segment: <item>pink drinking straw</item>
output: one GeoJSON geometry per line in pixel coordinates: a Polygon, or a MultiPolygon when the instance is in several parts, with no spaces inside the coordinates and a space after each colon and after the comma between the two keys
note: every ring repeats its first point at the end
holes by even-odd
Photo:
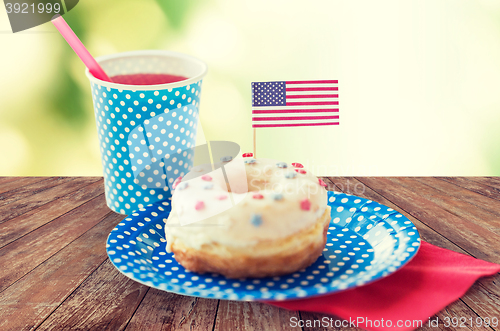
{"type": "Polygon", "coordinates": [[[88,69],[91,74],[96,78],[104,81],[113,82],[107,75],[102,68],[92,56],[80,40],[66,22],[61,15],[56,15],[51,21],[63,37],[79,57],[83,62],[88,69]]]}

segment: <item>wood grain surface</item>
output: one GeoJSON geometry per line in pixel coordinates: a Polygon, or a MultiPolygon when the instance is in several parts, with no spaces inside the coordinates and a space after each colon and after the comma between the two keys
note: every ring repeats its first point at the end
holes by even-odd
{"type": "MultiPolygon", "coordinates": [[[[103,180],[99,177],[0,177],[0,331],[37,330],[221,330],[335,330],[340,328],[305,327],[291,327],[290,318],[308,320],[321,319],[326,316],[336,321],[335,316],[299,311],[291,311],[256,302],[241,302],[198,298],[178,295],[147,287],[128,278],[115,269],[107,257],[105,244],[108,233],[125,217],[111,211],[106,205],[103,180]]],[[[416,225],[423,240],[441,247],[500,264],[500,177],[324,177],[329,190],[336,190],[377,201],[402,213],[416,225]]],[[[442,322],[444,317],[488,318],[500,318],[500,275],[478,280],[465,295],[435,315],[442,322]]],[[[496,330],[500,327],[480,328],[469,329],[496,330]]],[[[436,329],[423,324],[422,330],[436,329]]],[[[439,329],[451,329],[439,324],[439,329]]]]}

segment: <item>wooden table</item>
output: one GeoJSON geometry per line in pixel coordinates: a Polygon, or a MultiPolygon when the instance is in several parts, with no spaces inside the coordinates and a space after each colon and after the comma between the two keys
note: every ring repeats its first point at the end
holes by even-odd
{"type": "MultiPolygon", "coordinates": [[[[106,255],[105,244],[108,232],[125,217],[109,210],[105,203],[103,181],[100,177],[0,177],[0,330],[173,330],[278,330],[301,329],[290,327],[290,318],[309,319],[320,319],[325,315],[279,309],[265,304],[193,298],[169,293],[147,287],[125,277],[113,267],[106,255]]],[[[378,177],[344,178],[323,178],[329,184],[329,188],[371,199],[397,210],[409,218],[417,227],[423,240],[438,246],[500,264],[500,178],[487,177],[447,178],[412,177],[384,178],[378,177]]],[[[438,314],[441,322],[444,317],[500,317],[500,279],[498,275],[481,279],[460,299],[438,314]]]]}

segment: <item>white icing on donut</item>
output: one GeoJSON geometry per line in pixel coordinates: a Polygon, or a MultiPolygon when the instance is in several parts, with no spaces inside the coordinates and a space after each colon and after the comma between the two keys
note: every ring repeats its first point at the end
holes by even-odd
{"type": "Polygon", "coordinates": [[[268,159],[247,159],[236,158],[229,162],[221,164],[225,167],[212,171],[211,165],[196,166],[182,180],[173,193],[172,204],[173,208],[165,227],[167,238],[167,250],[171,250],[169,244],[177,236],[186,246],[200,249],[203,244],[214,243],[235,247],[253,246],[260,241],[284,238],[313,225],[324,212],[327,205],[327,193],[318,178],[303,168],[295,168],[289,163],[285,169],[282,162],[268,159]],[[230,188],[229,193],[224,175],[223,168],[230,188]],[[213,184],[209,189],[209,184],[213,184]]]}

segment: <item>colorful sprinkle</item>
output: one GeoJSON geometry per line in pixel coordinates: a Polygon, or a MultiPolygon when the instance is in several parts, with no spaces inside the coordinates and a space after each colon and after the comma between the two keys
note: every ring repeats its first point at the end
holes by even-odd
{"type": "Polygon", "coordinates": [[[248,164],[252,164],[256,163],[256,160],[254,159],[248,159],[250,160],[245,160],[244,163],[248,164]]]}
{"type": "Polygon", "coordinates": [[[176,189],[182,190],[186,189],[188,187],[188,183],[186,182],[182,183],[181,183],[176,186],[178,188],[176,189]]]}
{"type": "Polygon", "coordinates": [[[284,194],[278,193],[277,193],[273,195],[273,199],[277,201],[278,201],[282,200],[284,196],[282,195],[284,194]]]}
{"type": "Polygon", "coordinates": [[[179,178],[175,178],[177,179],[173,182],[172,187],[174,190],[177,186],[178,185],[179,185],[182,179],[182,176],[177,177],[179,178]]]}
{"type": "Polygon", "coordinates": [[[290,179],[292,179],[296,177],[298,175],[294,172],[289,172],[285,174],[285,178],[290,179]]]}
{"type": "Polygon", "coordinates": [[[246,157],[253,157],[253,153],[245,153],[241,156],[246,157]]]}
{"type": "Polygon", "coordinates": [[[303,168],[303,165],[299,163],[292,163],[292,167],[293,166],[296,168],[303,168]]]}
{"type": "Polygon", "coordinates": [[[294,169],[295,171],[301,174],[306,174],[306,171],[302,169],[294,169]]]}
{"type": "Polygon", "coordinates": [[[325,187],[327,187],[327,185],[322,179],[318,178],[319,185],[325,187]]]}
{"type": "Polygon", "coordinates": [[[253,198],[256,199],[262,199],[265,197],[262,195],[263,194],[257,193],[253,195],[253,198]]]}
{"type": "Polygon", "coordinates": [[[275,165],[279,168],[287,168],[287,163],[283,162],[280,162],[275,165]]]}
{"type": "Polygon", "coordinates": [[[251,224],[257,227],[261,225],[262,223],[262,216],[259,214],[252,214],[250,218],[250,220],[251,224]]]}
{"type": "Polygon", "coordinates": [[[197,201],[195,205],[195,209],[199,211],[200,210],[204,209],[205,207],[205,205],[203,201],[197,201]]]}
{"type": "Polygon", "coordinates": [[[224,200],[227,199],[228,196],[226,195],[219,195],[221,196],[217,196],[216,199],[220,200],[224,200]]]}
{"type": "Polygon", "coordinates": [[[212,179],[212,177],[208,175],[204,175],[200,178],[203,180],[207,181],[211,181],[212,179]]]}
{"type": "Polygon", "coordinates": [[[206,191],[207,190],[213,189],[214,185],[211,183],[207,184],[203,187],[206,191]]]}
{"type": "Polygon", "coordinates": [[[228,162],[232,160],[234,158],[231,156],[224,156],[220,158],[220,161],[223,162],[228,162]]]}
{"type": "Polygon", "coordinates": [[[310,203],[309,199],[306,198],[300,201],[300,203],[301,209],[306,211],[310,210],[311,205],[311,201],[310,203]]]}

